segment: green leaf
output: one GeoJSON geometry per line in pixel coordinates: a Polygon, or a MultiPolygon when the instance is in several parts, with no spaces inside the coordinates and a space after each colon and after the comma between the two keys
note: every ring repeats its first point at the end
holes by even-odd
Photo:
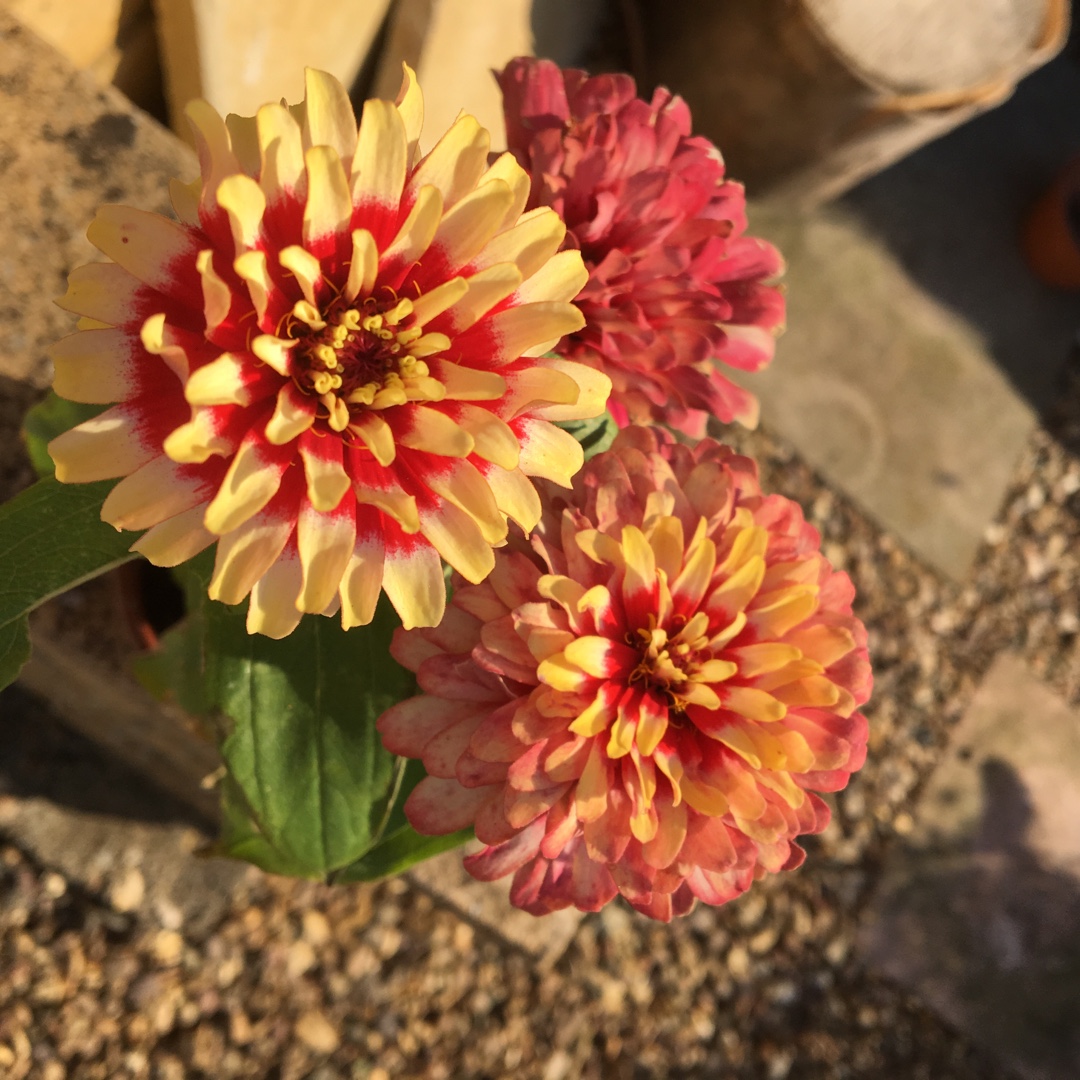
{"type": "Polygon", "coordinates": [[[47,444],[55,437],[102,412],[108,406],[77,403],[62,398],[50,391],[48,395],[28,412],[23,422],[23,433],[31,463],[40,477],[52,476],[56,467],[47,450],[47,444]]]}
{"type": "Polygon", "coordinates": [[[562,422],[557,425],[574,436],[582,446],[586,461],[609,448],[618,433],[618,427],[610,413],[606,411],[599,416],[588,420],[568,421],[562,422]]]}
{"type": "Polygon", "coordinates": [[[344,632],[336,620],[310,615],[282,642],[246,633],[243,612],[211,602],[206,603],[205,675],[211,702],[225,715],[227,728],[221,751],[259,832],[282,859],[308,876],[321,878],[361,857],[377,842],[393,815],[393,803],[401,782],[396,757],[384,750],[374,724],[384,710],[415,691],[412,677],[389,658],[389,644],[396,620],[384,599],[371,625],[344,632]]]}
{"type": "Polygon", "coordinates": [[[0,689],[14,680],[29,656],[27,616],[39,604],[133,558],[129,550],[132,535],[120,533],[100,520],[100,507],[113,483],[109,480],[93,484],[64,485],[51,478],[41,480],[0,507],[0,689]]]}
{"type": "Polygon", "coordinates": [[[462,845],[473,838],[473,831],[469,829],[442,836],[422,836],[406,824],[399,829],[389,833],[365,855],[334,875],[334,883],[368,882],[401,873],[422,861],[462,845]]]}

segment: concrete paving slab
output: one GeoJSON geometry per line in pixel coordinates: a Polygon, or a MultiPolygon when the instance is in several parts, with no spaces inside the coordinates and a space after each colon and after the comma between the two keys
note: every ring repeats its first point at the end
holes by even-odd
{"type": "Polygon", "coordinates": [[[955,732],[951,749],[922,794],[911,833],[889,857],[880,888],[864,922],[859,945],[870,965],[900,982],[951,1022],[1000,1055],[1029,1080],[1071,1080],[1080,1074],[1080,809],[1080,711],[1068,707],[1038,681],[1017,658],[1004,654],[994,663],[955,732]]]}
{"type": "Polygon", "coordinates": [[[948,310],[908,275],[898,261],[849,211],[835,206],[804,217],[767,209],[750,216],[754,232],[776,243],[787,259],[788,329],[779,342],[775,360],[765,371],[739,380],[760,395],[762,422],[791,441],[806,460],[863,506],[931,565],[956,578],[963,578],[997,509],[1018,456],[1035,423],[1035,413],[993,363],[978,330],[948,310]]]}
{"type": "Polygon", "coordinates": [[[1020,256],[1017,235],[1023,213],[1061,165],[1080,150],[1080,64],[1068,53],[1022,83],[1013,99],[863,184],[842,201],[804,218],[775,203],[751,209],[752,231],[777,242],[788,260],[789,324],[771,368],[744,381],[761,396],[763,421],[791,441],[803,456],[928,562],[956,579],[965,577],[1035,418],[1055,398],[1060,371],[1080,322],[1077,298],[1048,290],[1030,275],[1020,256]]]}
{"type": "Polygon", "coordinates": [[[15,21],[6,9],[0,6],[0,376],[46,386],[51,374],[44,348],[74,329],[74,318],[52,304],[65,291],[67,274],[76,266],[100,257],[84,237],[98,205],[113,201],[168,214],[168,180],[175,175],[187,180],[198,174],[193,153],[157,123],[133,107],[116,89],[99,86],[91,74],[74,69],[62,56],[15,21]]]}

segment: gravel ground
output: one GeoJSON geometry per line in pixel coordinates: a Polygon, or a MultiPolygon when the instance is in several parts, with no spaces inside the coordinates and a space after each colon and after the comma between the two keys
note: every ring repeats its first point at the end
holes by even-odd
{"type": "Polygon", "coordinates": [[[781,441],[762,431],[733,438],[760,461],[766,486],[800,500],[823,533],[827,554],[855,578],[876,670],[869,763],[837,801],[833,825],[811,841],[805,868],[755,885],[749,895],[721,910],[702,907],[669,927],[652,924],[615,905],[586,920],[555,969],[538,973],[527,958],[466,924],[402,881],[341,890],[250,875],[219,925],[198,935],[175,919],[139,919],[123,912],[123,892],[99,896],[79,888],[10,843],[0,857],[0,1066],[11,1077],[293,1078],[386,1077],[729,1077],[766,1078],[920,1077],[995,1080],[1009,1075],[906,994],[864,971],[853,951],[856,926],[892,837],[910,830],[913,801],[994,653],[1014,647],[1061,693],[1078,700],[1076,564],[1080,550],[1080,408],[1063,408],[1033,437],[968,585],[945,583],[817,479],[781,441]]]}

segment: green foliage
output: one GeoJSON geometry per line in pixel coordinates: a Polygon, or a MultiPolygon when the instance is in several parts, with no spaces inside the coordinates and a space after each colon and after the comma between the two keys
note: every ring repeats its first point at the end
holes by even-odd
{"type": "Polygon", "coordinates": [[[617,434],[619,429],[610,413],[606,411],[599,416],[586,420],[561,422],[558,426],[574,436],[582,446],[586,462],[600,453],[609,449],[617,434]]]}
{"type": "Polygon", "coordinates": [[[433,839],[415,833],[404,818],[401,804],[424,773],[421,766],[385,752],[374,724],[385,709],[415,692],[413,677],[389,657],[389,643],[398,620],[384,598],[371,625],[344,632],[337,620],[308,615],[288,638],[280,641],[246,633],[244,611],[205,599],[212,563],[204,556],[182,572],[190,614],[182,625],[165,635],[159,655],[139,668],[142,679],[155,691],[169,690],[186,709],[215,716],[227,773],[222,789],[223,829],[216,851],[255,863],[268,871],[323,880],[365,881],[398,872],[424,858],[462,842],[469,834],[433,839]]]}
{"type": "Polygon", "coordinates": [[[100,520],[100,507],[113,482],[65,485],[47,477],[0,507],[0,689],[14,681],[30,654],[28,615],[33,609],[49,599],[135,557],[129,551],[132,535],[122,534],[100,520]]]}

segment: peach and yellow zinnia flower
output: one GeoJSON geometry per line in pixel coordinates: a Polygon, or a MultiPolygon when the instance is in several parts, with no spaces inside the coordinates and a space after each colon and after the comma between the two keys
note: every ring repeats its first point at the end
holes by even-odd
{"type": "Polygon", "coordinates": [[[688,911],[696,898],[717,905],[740,894],[766,872],[795,868],[805,857],[795,838],[824,828],[830,810],[814,792],[840,790],[864,760],[868,725],[858,709],[870,693],[865,627],[852,614],[853,585],[819,554],[819,537],[793,501],[760,493],[754,463],[710,439],[692,449],[633,426],[582,470],[569,497],[555,494],[534,537],[499,551],[494,573],[481,585],[460,584],[439,628],[396,633],[392,652],[416,677],[423,693],[388,710],[378,723],[388,750],[421,759],[429,774],[411,794],[404,809],[417,830],[436,835],[472,825],[485,849],[465,859],[468,871],[484,881],[513,873],[512,902],[536,915],[569,906],[595,911],[620,893],[639,911],[664,921],[688,911]]]}
{"type": "Polygon", "coordinates": [[[558,253],[566,229],[551,209],[524,213],[530,181],[509,153],[489,162],[489,134],[464,114],[425,156],[417,149],[424,103],[408,68],[398,102],[367,101],[358,127],[344,88],[330,76],[309,69],[302,106],[265,105],[254,118],[221,117],[203,101],[188,106],[199,149],[201,180],[171,187],[178,221],[122,206],[103,206],[87,235],[111,261],[76,269],[60,305],[84,317],[79,331],[53,348],[56,391],[76,401],[116,405],[50,444],[60,481],[82,482],[122,477],[103,505],[102,518],[121,529],[147,530],[132,548],[159,565],[175,565],[217,542],[210,597],[236,604],[250,594],[248,629],[280,638],[292,631],[303,613],[340,613],[345,628],[369,622],[382,588],[407,626],[438,624],[446,602],[440,555],[470,582],[485,578],[511,518],[528,531],[541,515],[533,476],[567,486],[583,460],[578,443],[551,422],[600,414],[610,384],[583,365],[541,355],[584,320],[570,302],[588,277],[576,252],[558,253]]]}

